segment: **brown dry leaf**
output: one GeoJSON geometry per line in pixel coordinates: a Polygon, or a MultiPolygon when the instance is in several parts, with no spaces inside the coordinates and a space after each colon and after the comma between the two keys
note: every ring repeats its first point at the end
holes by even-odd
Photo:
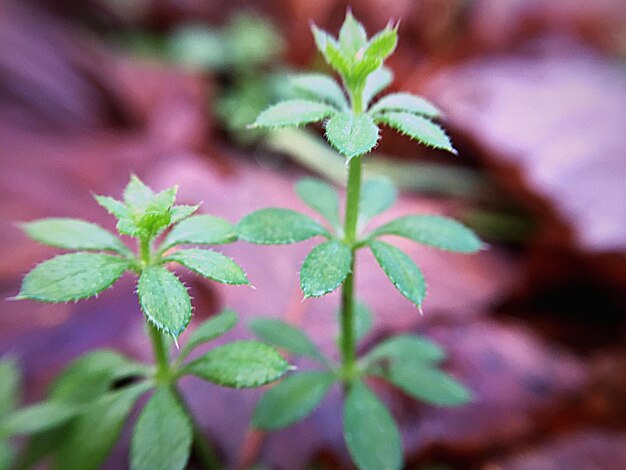
{"type": "Polygon", "coordinates": [[[626,468],[626,433],[613,433],[598,429],[599,430],[589,430],[570,435],[557,438],[528,450],[512,457],[488,464],[483,468],[487,470],[493,468],[505,470],[546,470],[567,468],[572,469],[587,469],[620,470],[626,468]]]}
{"type": "Polygon", "coordinates": [[[483,151],[485,161],[498,172],[505,187],[520,194],[526,204],[538,197],[544,204],[533,207],[544,217],[544,237],[537,242],[553,246],[568,245],[568,233],[560,229],[563,224],[570,230],[575,247],[592,252],[618,252],[626,249],[626,159],[626,141],[623,130],[626,119],[626,74],[621,66],[575,43],[555,38],[545,38],[525,47],[525,54],[508,57],[490,57],[468,62],[452,68],[433,79],[426,93],[444,108],[448,122],[478,145],[483,151]]]}

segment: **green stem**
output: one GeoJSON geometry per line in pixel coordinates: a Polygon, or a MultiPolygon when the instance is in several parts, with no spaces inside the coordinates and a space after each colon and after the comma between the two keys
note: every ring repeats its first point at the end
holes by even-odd
{"type": "Polygon", "coordinates": [[[341,328],[341,352],[343,377],[348,387],[356,371],[356,338],[354,320],[354,283],[357,228],[361,183],[361,156],[350,159],[345,211],[344,241],[352,251],[352,257],[351,270],[344,283],[342,289],[341,328]]]}
{"type": "Polygon", "coordinates": [[[181,405],[185,410],[191,421],[193,429],[193,443],[196,454],[203,467],[207,470],[218,470],[221,468],[215,453],[208,443],[203,433],[183,399],[175,383],[177,377],[175,372],[170,368],[169,359],[168,348],[163,335],[154,325],[149,324],[149,330],[153,348],[154,355],[157,367],[155,378],[157,384],[163,386],[168,386],[178,399],[181,405]]]}
{"type": "Polygon", "coordinates": [[[345,223],[344,228],[345,240],[350,246],[354,244],[356,240],[356,231],[359,213],[359,205],[361,185],[361,177],[362,167],[361,169],[362,156],[352,158],[349,162],[349,169],[346,199],[345,214],[345,223]]]}
{"type": "Polygon", "coordinates": [[[163,336],[159,330],[149,322],[148,326],[157,368],[156,377],[157,382],[167,384],[170,380],[170,369],[169,364],[168,349],[163,336]]]}
{"type": "Polygon", "coordinates": [[[363,101],[362,94],[363,96],[364,83],[355,88],[350,94],[351,102],[352,106],[352,110],[354,114],[359,114],[363,112],[363,101]]]}
{"type": "Polygon", "coordinates": [[[151,261],[151,248],[149,239],[141,238],[140,241],[140,257],[141,261],[144,266],[148,266],[151,261]]]}

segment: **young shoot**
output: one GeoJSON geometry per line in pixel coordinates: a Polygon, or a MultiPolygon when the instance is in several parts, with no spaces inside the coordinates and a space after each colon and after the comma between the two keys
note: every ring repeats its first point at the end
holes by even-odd
{"type": "Polygon", "coordinates": [[[127,271],[136,275],[139,304],[147,320],[156,366],[144,365],[110,350],[97,350],[77,359],[64,370],[52,386],[45,401],[22,409],[10,410],[0,423],[0,445],[13,436],[33,435],[17,469],[27,467],[49,456],[54,469],[85,470],[100,468],[117,440],[124,424],[137,400],[147,391],[154,390],[134,425],[130,451],[130,468],[138,470],[185,469],[194,443],[197,458],[206,469],[221,467],[181,396],[177,384],[182,377],[192,375],[218,385],[235,388],[257,387],[279,379],[290,367],[274,347],[255,341],[237,341],[224,344],[188,360],[196,348],[224,334],[236,325],[236,314],[228,309],[196,327],[173,361],[166,336],[176,340],[188,325],[192,315],[191,301],[186,288],[170,269],[171,265],[179,264],[206,278],[226,284],[243,285],[250,284],[242,268],[226,256],[203,246],[230,243],[236,240],[235,228],[226,220],[208,215],[193,215],[199,206],[175,205],[176,186],[156,193],[133,175],[121,201],[105,196],[95,196],[97,202],[118,219],[117,232],[137,240],[137,251],[133,251],[116,235],[95,224],[77,219],[49,218],[23,224],[24,231],[33,239],[51,246],[74,251],[43,262],[26,275],[17,298],[49,302],[69,302],[96,296],[114,283],[127,271]]]}
{"type": "Polygon", "coordinates": [[[354,462],[363,470],[398,469],[402,466],[402,448],[399,430],[386,406],[366,385],[366,377],[381,377],[415,398],[432,405],[457,406],[470,401],[470,392],[455,379],[440,368],[445,355],[440,347],[424,337],[405,334],[387,339],[359,359],[356,354],[356,342],[371,328],[372,314],[366,306],[356,300],[354,291],[355,253],[363,248],[369,250],[395,288],[420,309],[426,294],[426,285],[420,269],[406,253],[384,240],[388,236],[395,236],[440,249],[464,253],[477,252],[483,244],[470,230],[452,219],[434,215],[412,215],[401,217],[372,230],[366,230],[369,221],[392,206],[397,196],[397,189],[389,181],[372,179],[362,182],[361,160],[379,142],[380,125],[388,126],[427,146],[457,154],[443,128],[432,121],[440,116],[438,109],[422,97],[406,93],[392,93],[375,99],[392,82],[392,73],[382,65],[397,47],[397,25],[390,24],[369,39],[362,24],[348,11],[337,39],[314,25],[312,31],[317,47],[340,81],[323,74],[307,74],[294,77],[294,84],[301,97],[280,102],[263,111],[251,127],[271,129],[322,122],[328,143],[346,158],[348,169],[344,214],[340,214],[340,197],[333,187],[322,181],[306,178],[296,185],[299,198],[323,218],[324,223],[289,209],[271,208],[258,210],[243,218],[237,226],[238,238],[257,244],[289,244],[315,237],[324,238],[306,257],[300,270],[300,284],[305,297],[318,297],[342,288],[338,340],[341,356],[339,365],[323,355],[304,332],[276,319],[255,319],[250,326],[258,337],[297,356],[306,356],[318,362],[323,370],[297,372],[270,389],[259,402],[253,420],[255,426],[265,429],[276,429],[291,425],[307,416],[319,405],[333,383],[341,382],[345,392],[343,423],[345,442],[354,462]]]}

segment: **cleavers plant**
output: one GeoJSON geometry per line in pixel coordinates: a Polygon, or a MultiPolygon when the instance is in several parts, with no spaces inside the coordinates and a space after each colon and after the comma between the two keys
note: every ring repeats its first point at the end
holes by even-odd
{"type": "Polygon", "coordinates": [[[470,230],[454,220],[434,215],[412,215],[401,217],[372,230],[364,230],[370,219],[388,209],[396,200],[396,190],[390,183],[380,180],[362,181],[361,159],[378,143],[381,124],[388,126],[426,145],[456,153],[446,133],[431,120],[439,116],[438,109],[423,98],[406,93],[391,93],[372,103],[373,99],[391,83],[392,75],[382,64],[397,46],[397,26],[389,25],[368,40],[364,26],[348,11],[337,40],[314,25],[312,29],[317,47],[330,67],[340,76],[342,87],[330,75],[308,74],[295,77],[294,83],[302,98],[286,100],[270,107],[258,116],[252,127],[273,129],[323,121],[327,140],[347,161],[348,172],[344,218],[340,218],[338,194],[331,186],[319,180],[305,179],[296,185],[297,195],[328,222],[327,227],[303,214],[280,208],[261,209],[243,218],[237,226],[239,238],[255,244],[289,244],[319,236],[326,238],[306,256],[300,271],[300,284],[305,297],[319,297],[342,287],[340,317],[340,365],[324,356],[305,333],[279,320],[264,318],[255,319],[250,326],[258,337],[297,356],[307,356],[323,365],[323,370],[296,372],[273,387],[262,397],[255,411],[252,425],[265,429],[282,428],[302,419],[318,406],[333,383],[341,382],[344,389],[343,429],[348,450],[358,467],[366,470],[397,469],[402,466],[401,436],[391,414],[383,403],[368,387],[364,379],[369,376],[383,378],[415,398],[434,405],[455,406],[467,403],[471,398],[469,391],[439,367],[445,355],[440,347],[423,337],[405,334],[387,339],[359,359],[356,353],[357,339],[366,333],[372,321],[368,308],[355,300],[355,253],[361,249],[369,249],[393,285],[420,309],[426,293],[425,281],[417,265],[402,250],[380,239],[390,234],[448,251],[470,253],[481,249],[481,242],[470,230]]]}
{"type": "Polygon", "coordinates": [[[202,248],[178,248],[182,245],[216,245],[236,241],[235,228],[226,220],[208,215],[193,215],[199,206],[175,205],[176,186],[156,193],[133,175],[121,201],[105,196],[95,196],[97,202],[118,219],[117,230],[137,240],[137,253],[133,252],[117,236],[97,225],[77,219],[49,218],[23,224],[23,228],[30,237],[42,243],[76,252],[57,256],[38,265],[26,275],[16,299],[29,299],[47,302],[68,302],[95,296],[110,286],[127,271],[138,275],[137,292],[141,309],[145,315],[154,353],[155,367],[139,363],[110,350],[93,351],[70,364],[53,384],[46,401],[6,413],[0,425],[0,444],[12,436],[33,435],[30,444],[16,468],[27,468],[48,456],[52,457],[53,469],[98,469],[115,443],[134,404],[144,392],[155,389],[134,425],[130,454],[130,468],[152,470],[158,469],[171,470],[185,468],[194,443],[198,460],[207,468],[220,468],[215,455],[203,436],[181,395],[177,383],[183,376],[192,375],[219,385],[236,388],[257,387],[278,379],[290,368],[283,357],[272,347],[256,341],[237,341],[213,348],[189,361],[188,356],[195,348],[224,334],[236,324],[236,315],[228,310],[210,318],[195,329],[175,358],[170,352],[170,337],[175,342],[192,317],[192,308],[187,289],[168,267],[175,262],[206,278],[223,283],[240,285],[249,283],[244,271],[231,259],[218,252],[202,248]]]}

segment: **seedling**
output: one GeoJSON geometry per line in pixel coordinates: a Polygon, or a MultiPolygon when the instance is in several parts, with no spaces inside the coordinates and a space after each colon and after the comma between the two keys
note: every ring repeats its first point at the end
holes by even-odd
{"type": "Polygon", "coordinates": [[[250,324],[258,337],[295,355],[309,357],[323,366],[322,370],[295,373],[272,388],[260,399],[252,423],[262,429],[276,429],[295,423],[313,411],[320,403],[333,383],[342,382],[345,392],[343,427],[346,444],[355,463],[362,469],[399,469],[403,463],[400,433],[388,409],[366,385],[365,378],[371,376],[383,378],[415,398],[434,405],[457,406],[470,401],[469,391],[439,367],[445,355],[439,346],[425,338],[413,335],[395,336],[379,344],[361,358],[356,355],[356,341],[369,330],[372,313],[354,298],[355,252],[361,249],[369,249],[393,285],[421,310],[426,291],[425,282],[418,266],[403,251],[380,238],[393,235],[444,250],[469,253],[481,249],[481,242],[470,230],[454,220],[434,215],[412,215],[399,218],[372,230],[365,230],[367,223],[394,203],[397,191],[389,182],[370,179],[361,184],[363,156],[372,150],[379,140],[379,125],[386,125],[428,146],[456,153],[447,135],[433,120],[439,116],[437,108],[421,97],[405,93],[391,93],[373,102],[374,98],[392,82],[392,76],[382,63],[394,51],[397,41],[397,25],[389,25],[369,39],[363,26],[348,12],[337,39],[313,25],[312,29],[317,47],[329,65],[341,78],[342,87],[332,77],[320,74],[309,74],[296,77],[294,82],[304,97],[281,102],[263,111],[252,126],[273,129],[324,121],[326,139],[347,160],[348,172],[344,219],[339,218],[339,195],[329,184],[308,178],[297,184],[296,191],[302,201],[323,217],[326,225],[292,210],[276,208],[261,209],[243,218],[237,226],[239,238],[255,244],[289,244],[320,236],[325,239],[306,256],[300,271],[300,284],[305,297],[319,297],[342,287],[339,343],[342,361],[338,365],[321,353],[305,333],[281,321],[270,319],[257,319],[250,324]]]}
{"type": "Polygon", "coordinates": [[[190,336],[174,361],[170,356],[168,337],[175,341],[188,324],[192,315],[191,301],[186,288],[168,266],[177,263],[208,279],[227,284],[244,285],[249,283],[244,271],[234,261],[222,254],[205,248],[178,248],[182,245],[217,245],[236,241],[235,228],[226,220],[208,215],[193,215],[199,206],[174,205],[177,187],[169,188],[156,194],[134,175],[125,190],[123,201],[104,196],[95,196],[97,202],[118,219],[117,230],[137,240],[138,250],[135,254],[118,237],[97,225],[80,220],[63,218],[44,219],[24,224],[23,228],[30,237],[42,243],[76,252],[57,256],[38,265],[26,275],[16,299],[29,299],[47,302],[68,302],[95,296],[109,287],[126,271],[138,275],[137,290],[140,306],[146,317],[154,352],[156,367],[141,364],[110,350],[95,351],[80,358],[65,369],[52,387],[45,402],[9,413],[0,423],[0,445],[8,436],[35,435],[22,459],[21,468],[26,468],[48,454],[53,456],[53,469],[98,469],[117,440],[124,422],[137,399],[151,388],[155,390],[135,423],[131,444],[130,467],[134,469],[183,469],[188,461],[192,442],[196,445],[197,454],[208,469],[220,467],[185,404],[177,386],[178,380],[187,375],[194,375],[215,384],[236,388],[257,387],[278,379],[288,370],[288,364],[273,347],[254,341],[236,341],[214,348],[192,360],[187,358],[195,348],[224,334],[236,324],[236,315],[228,310],[202,323],[190,336]]]}

